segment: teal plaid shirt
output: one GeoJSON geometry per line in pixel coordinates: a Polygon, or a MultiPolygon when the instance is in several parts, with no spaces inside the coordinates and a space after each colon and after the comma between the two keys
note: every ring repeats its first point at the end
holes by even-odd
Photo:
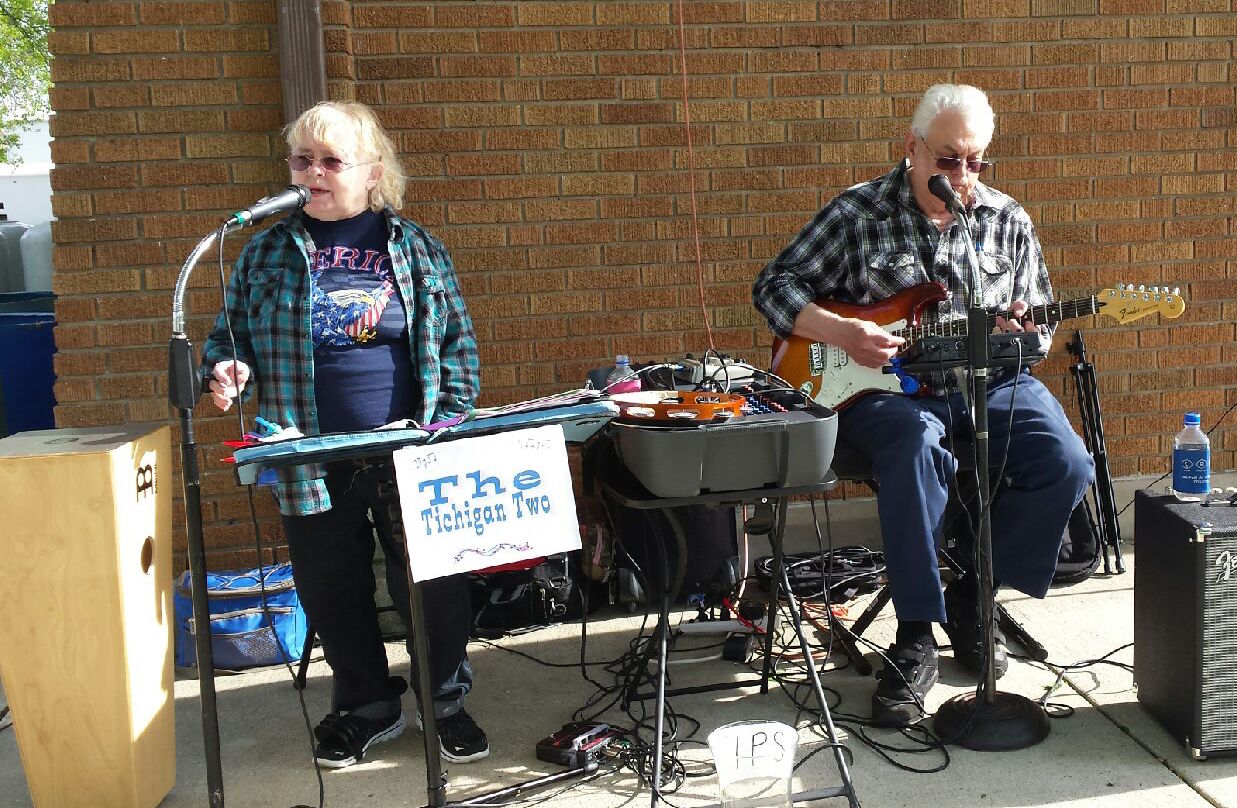
{"type": "MultiPolygon", "coordinates": [[[[315,245],[304,225],[304,214],[298,211],[251,238],[235,264],[227,290],[224,309],[207,339],[202,360],[208,377],[215,363],[233,358],[226,325],[230,319],[236,342],[236,358],[250,366],[251,376],[243,397],[257,396],[257,415],[284,427],[295,427],[306,435],[320,435],[314,392],[314,370],[310,303],[309,256],[315,245]]],[[[462,297],[452,262],[444,245],[415,224],[387,208],[391,265],[405,308],[409,334],[409,351],[420,382],[421,396],[415,419],[425,425],[471,410],[479,393],[479,360],[473,326],[462,297]]],[[[282,514],[305,515],[327,511],[331,506],[320,463],[281,470],[274,490],[282,514]]]]}

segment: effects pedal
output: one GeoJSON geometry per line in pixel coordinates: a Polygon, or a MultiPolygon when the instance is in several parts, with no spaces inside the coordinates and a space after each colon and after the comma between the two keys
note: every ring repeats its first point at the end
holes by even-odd
{"type": "Polygon", "coordinates": [[[728,634],[723,643],[722,659],[733,662],[744,663],[751,657],[755,643],[754,634],[750,633],[734,633],[728,634]]]}
{"type": "Polygon", "coordinates": [[[559,730],[536,743],[536,755],[539,760],[553,764],[571,767],[583,767],[596,760],[599,755],[620,732],[607,724],[598,722],[575,722],[566,724],[559,730]]]}
{"type": "Polygon", "coordinates": [[[682,368],[675,371],[676,380],[682,383],[697,385],[707,382],[725,385],[728,379],[731,386],[749,384],[754,380],[753,369],[749,364],[722,356],[719,360],[718,356],[710,355],[698,359],[689,354],[684,358],[676,362],[682,368]]]}

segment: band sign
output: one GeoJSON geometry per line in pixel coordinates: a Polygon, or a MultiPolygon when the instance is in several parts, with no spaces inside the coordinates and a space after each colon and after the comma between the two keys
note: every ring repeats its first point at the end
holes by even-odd
{"type": "Polygon", "coordinates": [[[555,425],[427,445],[406,447],[393,453],[412,579],[418,582],[580,548],[579,531],[562,427],[555,425]]]}

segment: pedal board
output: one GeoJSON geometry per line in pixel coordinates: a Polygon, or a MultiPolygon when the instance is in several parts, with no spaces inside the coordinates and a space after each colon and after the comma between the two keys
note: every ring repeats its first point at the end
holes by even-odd
{"type": "Polygon", "coordinates": [[[536,755],[539,760],[553,764],[571,767],[584,767],[597,758],[613,739],[622,733],[606,724],[598,722],[575,722],[566,724],[559,730],[536,743],[536,755]]]}

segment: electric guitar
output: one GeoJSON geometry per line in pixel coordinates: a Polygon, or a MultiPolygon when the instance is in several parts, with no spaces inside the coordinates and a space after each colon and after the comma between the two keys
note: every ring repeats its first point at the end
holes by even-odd
{"type": "MultiPolygon", "coordinates": [[[[775,338],[772,349],[772,372],[821,405],[840,411],[861,395],[879,391],[901,392],[901,380],[887,369],[864,367],[855,362],[839,347],[796,336],[784,340],[775,338]]],[[[863,306],[821,299],[817,304],[837,315],[868,320],[907,340],[902,351],[924,338],[966,336],[968,322],[964,319],[927,324],[920,323],[924,306],[947,299],[948,293],[941,284],[930,282],[914,286],[873,305],[863,306]]],[[[1025,316],[1037,324],[1049,324],[1102,312],[1125,324],[1156,312],[1173,319],[1184,312],[1185,303],[1178,290],[1158,287],[1136,287],[1119,284],[1089,297],[1031,307],[1025,316]]],[[[989,326],[995,326],[995,316],[1009,317],[1008,311],[988,314],[989,326]]]]}

